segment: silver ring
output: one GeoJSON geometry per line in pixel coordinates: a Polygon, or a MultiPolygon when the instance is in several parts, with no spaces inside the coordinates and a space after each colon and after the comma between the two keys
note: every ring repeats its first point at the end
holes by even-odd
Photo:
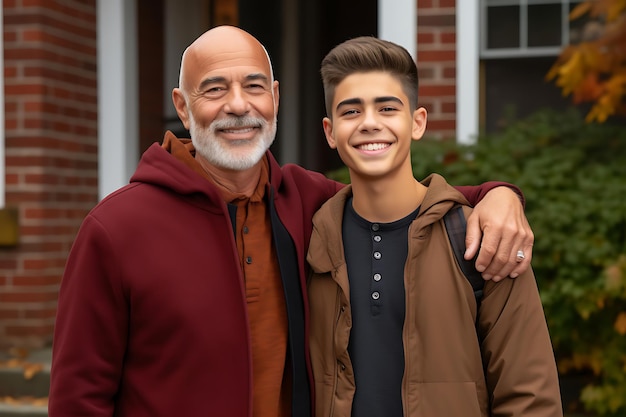
{"type": "Polygon", "coordinates": [[[522,250],[518,250],[517,253],[517,262],[520,262],[525,259],[525,255],[523,251],[522,250]]]}

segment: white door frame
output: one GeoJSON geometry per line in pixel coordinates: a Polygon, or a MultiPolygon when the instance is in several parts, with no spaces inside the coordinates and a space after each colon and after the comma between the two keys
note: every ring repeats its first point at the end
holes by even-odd
{"type": "Polygon", "coordinates": [[[417,56],[417,0],[378,0],[378,36],[379,38],[393,42],[402,46],[408,50],[414,58],[417,56]]]}
{"type": "Polygon", "coordinates": [[[128,182],[137,165],[139,149],[138,102],[138,72],[136,0],[97,0],[97,8],[98,114],[98,166],[99,200],[128,182]]]}
{"type": "Polygon", "coordinates": [[[458,143],[467,144],[472,144],[476,142],[479,131],[479,82],[479,0],[464,0],[456,2],[456,122],[456,137],[458,143]]]}

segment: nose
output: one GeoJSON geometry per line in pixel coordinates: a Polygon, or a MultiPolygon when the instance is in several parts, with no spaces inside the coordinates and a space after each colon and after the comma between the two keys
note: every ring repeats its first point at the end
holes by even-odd
{"type": "Polygon", "coordinates": [[[226,102],[224,106],[224,110],[227,114],[231,114],[235,115],[240,116],[244,115],[248,113],[250,104],[247,99],[244,92],[242,87],[239,85],[235,85],[231,87],[231,88],[227,96],[226,102]]]}
{"type": "Polygon", "coordinates": [[[362,131],[373,131],[380,130],[380,124],[378,118],[378,114],[375,110],[369,109],[365,109],[363,115],[360,127],[362,131]]]}

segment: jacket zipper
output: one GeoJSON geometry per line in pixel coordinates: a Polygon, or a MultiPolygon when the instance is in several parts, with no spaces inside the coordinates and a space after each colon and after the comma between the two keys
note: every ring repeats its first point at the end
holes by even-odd
{"type": "MultiPolygon", "coordinates": [[[[333,390],[332,388],[333,396],[332,400],[330,403],[329,417],[332,417],[334,414],[334,407],[337,394],[338,383],[339,363],[338,359],[336,357],[334,363],[334,367],[333,390]]],[[[336,344],[336,340],[335,335],[343,312],[341,307],[340,296],[340,291],[338,288],[336,295],[336,300],[335,307],[336,313],[336,319],[333,331],[333,348],[334,348],[336,344]]],[[[332,350],[336,351],[336,349],[332,350]]]]}

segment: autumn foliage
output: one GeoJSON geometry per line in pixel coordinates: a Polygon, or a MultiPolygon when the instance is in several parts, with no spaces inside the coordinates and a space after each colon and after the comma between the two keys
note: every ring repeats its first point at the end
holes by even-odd
{"type": "Polygon", "coordinates": [[[575,104],[588,102],[593,104],[586,118],[587,122],[604,122],[612,115],[626,115],[626,0],[586,0],[574,8],[569,16],[571,20],[588,18],[590,23],[586,25],[600,30],[588,30],[582,42],[568,46],[562,52],[545,78],[553,80],[561,89],[564,96],[570,96],[575,104]]]}

